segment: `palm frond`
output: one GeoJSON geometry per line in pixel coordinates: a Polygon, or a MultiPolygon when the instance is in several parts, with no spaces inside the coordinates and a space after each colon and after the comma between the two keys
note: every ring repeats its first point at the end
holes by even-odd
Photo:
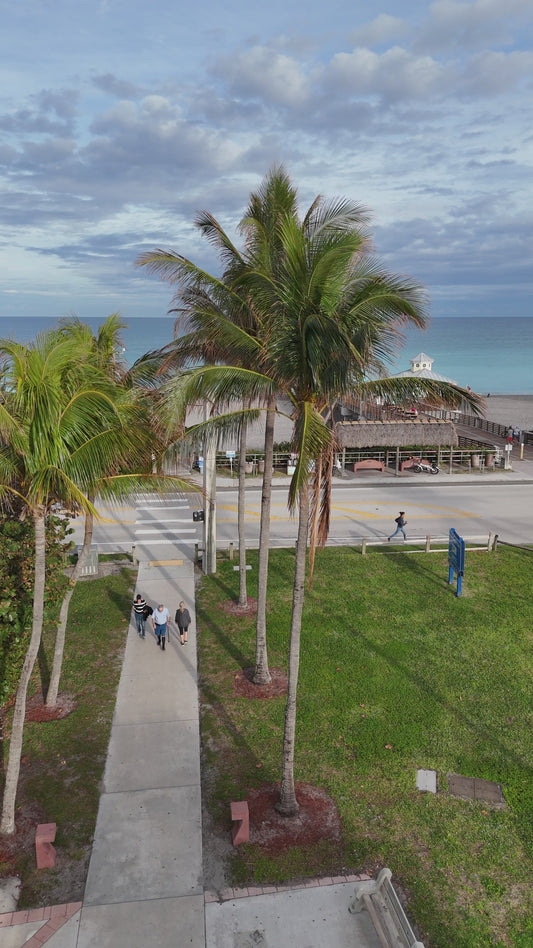
{"type": "Polygon", "coordinates": [[[333,436],[331,429],[327,427],[322,417],[310,401],[303,401],[297,405],[294,418],[293,451],[299,455],[289,489],[288,502],[289,510],[293,510],[297,501],[299,491],[308,485],[315,464],[331,442],[333,436]]]}

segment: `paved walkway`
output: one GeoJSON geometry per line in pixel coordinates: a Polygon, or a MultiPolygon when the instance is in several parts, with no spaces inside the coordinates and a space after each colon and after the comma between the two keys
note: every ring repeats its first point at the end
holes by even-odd
{"type": "Polygon", "coordinates": [[[350,915],[348,909],[357,876],[312,880],[300,886],[266,887],[203,893],[199,718],[196,655],[196,632],[193,564],[184,551],[182,559],[141,561],[136,587],[153,606],[163,601],[173,613],[182,598],[194,616],[187,646],[181,646],[173,624],[165,652],[161,651],[147,623],[146,640],[142,640],[130,624],[119,685],[84,900],[80,903],[0,915],[1,948],[143,948],[150,944],[161,948],[278,948],[305,944],[306,948],[380,948],[367,913],[350,915]]]}

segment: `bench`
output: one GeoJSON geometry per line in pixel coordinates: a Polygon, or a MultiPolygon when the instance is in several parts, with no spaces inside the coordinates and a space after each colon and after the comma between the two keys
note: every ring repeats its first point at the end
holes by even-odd
{"type": "Polygon", "coordinates": [[[52,844],[55,839],[57,827],[56,823],[47,823],[45,824],[38,824],[36,828],[35,838],[36,860],[38,869],[47,868],[54,868],[56,859],[56,852],[55,848],[52,844]]]}
{"type": "Polygon", "coordinates": [[[356,472],[359,470],[378,470],[382,472],[384,471],[384,462],[376,459],[367,459],[354,463],[353,468],[354,472],[356,472]]]}
{"type": "Polygon", "coordinates": [[[355,885],[354,897],[349,907],[350,913],[356,913],[366,908],[370,916],[381,945],[385,948],[424,948],[423,943],[417,939],[407,918],[391,880],[392,874],[390,869],[384,868],[380,872],[376,880],[361,881],[355,885]]]}
{"type": "Polygon", "coordinates": [[[232,831],[232,840],[235,847],[242,843],[249,841],[249,814],[248,803],[245,801],[230,802],[231,818],[233,822],[232,831]]]}

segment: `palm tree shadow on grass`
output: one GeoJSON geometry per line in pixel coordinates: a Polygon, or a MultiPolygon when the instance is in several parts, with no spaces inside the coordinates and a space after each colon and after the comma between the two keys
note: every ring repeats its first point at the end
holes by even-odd
{"type": "Polygon", "coordinates": [[[360,641],[364,643],[369,651],[379,654],[386,664],[393,666],[418,689],[427,695],[429,700],[438,702],[459,724],[476,732],[484,745],[496,747],[504,759],[512,766],[533,775],[533,768],[511,748],[495,737],[493,731],[474,720],[447,699],[444,694],[436,689],[434,681],[427,680],[412,673],[408,664],[393,657],[387,649],[360,631],[356,633],[360,641]]]}
{"type": "Polygon", "coordinates": [[[200,614],[197,618],[198,625],[202,622],[202,626],[210,631],[219,644],[233,659],[237,667],[243,670],[253,664],[251,659],[246,657],[244,653],[237,646],[231,636],[227,634],[216,624],[208,620],[206,621],[205,617],[200,614]]]}

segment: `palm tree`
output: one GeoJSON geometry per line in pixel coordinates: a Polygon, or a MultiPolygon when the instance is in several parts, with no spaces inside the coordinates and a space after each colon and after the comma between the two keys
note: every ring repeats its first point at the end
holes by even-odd
{"type": "MultiPolygon", "coordinates": [[[[232,292],[252,310],[261,334],[245,334],[256,357],[247,363],[241,358],[227,366],[203,366],[184,374],[176,384],[184,405],[188,400],[273,399],[282,391],[291,399],[294,426],[293,449],[299,458],[289,491],[289,506],[299,511],[289,655],[289,684],[284,728],[280,812],[292,816],[299,810],[294,788],[294,755],[296,724],[296,701],[309,524],[311,519],[312,556],[317,542],[325,542],[329,526],[331,475],[335,445],[331,420],[331,409],[337,399],[356,392],[393,395],[398,401],[426,396],[439,403],[453,405],[467,399],[475,410],[478,401],[454,386],[427,380],[387,379],[368,381],[368,375],[380,371],[384,357],[399,347],[402,326],[411,323],[423,328],[427,319],[425,293],[412,281],[389,274],[369,253],[368,214],[361,206],[345,201],[325,203],[318,197],[301,221],[293,205],[273,218],[272,229],[265,228],[261,213],[262,201],[252,196],[249,212],[243,222],[247,243],[245,251],[224,274],[232,292]]],[[[210,298],[212,285],[194,270],[194,265],[175,255],[172,260],[149,256],[142,261],[179,282],[192,278],[210,298]]],[[[210,320],[211,342],[215,345],[218,331],[227,339],[228,326],[215,319],[210,320]]],[[[276,168],[264,186],[275,187],[276,168]]],[[[259,583],[266,603],[266,578],[259,583]]],[[[226,352],[227,363],[233,353],[226,352]]]]}
{"type": "MultiPolygon", "coordinates": [[[[252,194],[240,227],[245,239],[245,249],[240,253],[216,219],[206,211],[198,215],[195,224],[218,251],[224,268],[223,276],[218,280],[179,254],[158,250],[141,254],[136,263],[179,286],[173,298],[174,310],[179,313],[175,331],[186,330],[185,336],[177,341],[173,355],[175,365],[201,361],[256,369],[258,374],[246,376],[254,395],[241,397],[249,404],[245,410],[217,416],[215,424],[219,431],[240,430],[241,445],[240,452],[238,521],[239,543],[239,603],[246,604],[246,553],[244,537],[245,487],[244,471],[246,427],[257,415],[253,402],[265,411],[264,469],[262,487],[258,565],[258,593],[255,658],[253,681],[257,684],[268,684],[271,679],[268,663],[266,621],[268,569],[276,392],[268,382],[264,391],[259,383],[269,332],[268,314],[256,308],[254,299],[242,288],[249,274],[260,266],[276,275],[280,262],[280,220],[296,213],[296,192],[284,169],[275,167],[268,174],[256,193],[252,194]]],[[[200,369],[195,374],[190,388],[179,379],[167,387],[171,411],[183,415],[188,401],[192,403],[200,369]]],[[[221,394],[210,399],[219,412],[230,401],[222,393],[228,382],[226,374],[221,373],[221,394]]],[[[214,426],[210,424],[195,426],[196,438],[203,436],[214,426]]],[[[214,394],[217,376],[211,372],[208,386],[214,394]]]]}
{"type": "Polygon", "coordinates": [[[0,342],[1,384],[0,411],[0,496],[5,503],[11,496],[21,502],[33,519],[35,550],[33,616],[31,635],[17,690],[6,774],[0,832],[10,834],[15,831],[15,802],[19,776],[27,690],[42,636],[46,568],[46,521],[52,502],[59,501],[84,511],[95,512],[83,491],[98,461],[99,448],[91,449],[94,436],[116,411],[107,381],[97,377],[95,372],[82,373],[87,352],[53,332],[39,336],[34,344],[25,345],[5,340],[0,342]]]}
{"type": "MultiPolygon", "coordinates": [[[[399,327],[408,323],[425,326],[425,293],[412,281],[389,274],[369,255],[365,216],[360,207],[343,201],[326,204],[317,198],[301,222],[291,214],[281,224],[278,272],[258,268],[247,275],[246,286],[257,307],[272,315],[267,368],[268,374],[292,401],[294,426],[293,449],[299,456],[289,492],[289,506],[299,512],[289,650],[289,677],[283,740],[281,790],[277,808],[282,815],[294,816],[298,811],[294,780],[294,759],[296,724],[296,704],[309,523],[313,525],[311,538],[313,549],[317,538],[324,543],[329,527],[331,476],[335,445],[332,427],[328,422],[334,401],[353,390],[387,391],[420,396],[418,385],[395,387],[395,380],[365,382],[366,373],[381,367],[382,358],[398,345],[399,327]]],[[[462,389],[433,383],[425,390],[440,402],[458,403],[466,396],[462,389]]]]}
{"type": "MultiPolygon", "coordinates": [[[[113,417],[114,438],[110,440],[107,429],[97,433],[95,441],[106,442],[106,456],[101,458],[101,468],[96,480],[88,490],[88,499],[93,504],[102,484],[102,477],[118,472],[122,463],[140,470],[150,470],[150,459],[156,439],[140,389],[135,386],[135,366],[129,371],[119,356],[123,348],[120,333],[127,326],[116,313],[108,317],[94,336],[90,327],[75,318],[63,322],[59,332],[63,338],[68,339],[86,353],[88,361],[81,366],[84,374],[87,370],[87,362],[95,367],[115,389],[116,413],[113,417]]],[[[54,708],[57,703],[62,666],[70,601],[89,555],[93,536],[94,516],[90,509],[85,515],[83,544],[72,572],[69,584],[61,605],[57,628],[52,667],[46,698],[46,707],[54,708]]],[[[134,475],[132,479],[132,492],[137,487],[137,479],[134,475]]]]}

